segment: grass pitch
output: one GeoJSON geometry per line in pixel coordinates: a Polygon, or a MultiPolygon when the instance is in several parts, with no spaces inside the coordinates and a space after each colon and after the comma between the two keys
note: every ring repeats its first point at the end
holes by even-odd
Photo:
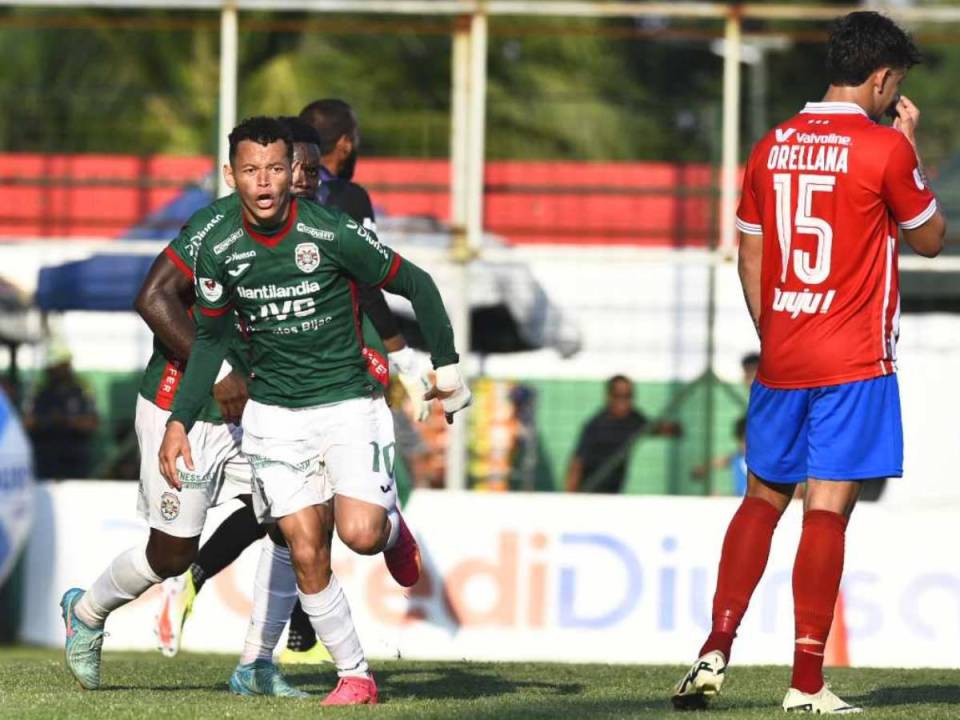
{"type": "MultiPolygon", "coordinates": [[[[626,666],[496,663],[379,661],[374,663],[382,705],[370,708],[320,708],[318,702],[336,681],[331,666],[288,668],[286,675],[294,685],[317,696],[307,701],[232,696],[225,685],[236,660],[231,656],[184,654],[168,661],[157,653],[104,653],[103,689],[93,692],[81,691],[65,668],[60,651],[22,648],[0,648],[0,718],[35,719],[52,718],[121,720],[219,718],[243,718],[277,720],[317,717],[451,719],[485,720],[647,718],[688,717],[690,713],[675,713],[668,705],[669,690],[685,669],[679,666],[626,666]]],[[[867,718],[909,718],[913,720],[947,720],[960,718],[960,670],[836,669],[827,673],[832,686],[842,698],[865,706],[867,718]]],[[[722,697],[714,703],[709,714],[725,719],[782,717],[779,706],[790,677],[787,667],[733,667],[722,697]]]]}

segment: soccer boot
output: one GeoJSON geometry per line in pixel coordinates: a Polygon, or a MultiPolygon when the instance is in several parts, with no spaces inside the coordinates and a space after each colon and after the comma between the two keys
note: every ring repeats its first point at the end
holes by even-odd
{"type": "Polygon", "coordinates": [[[259,660],[245,664],[238,664],[230,678],[229,683],[230,690],[237,695],[248,696],[264,695],[277,697],[300,698],[308,698],[308,694],[294,688],[288,684],[275,664],[268,660],[259,660]]]}
{"type": "Polygon", "coordinates": [[[862,713],[862,708],[850,705],[834,694],[825,684],[818,693],[811,694],[802,692],[794,688],[788,690],[782,704],[783,709],[788,712],[820,714],[845,714],[862,713]]]}
{"type": "Polygon", "coordinates": [[[197,594],[191,572],[189,571],[180,576],[165,580],[161,586],[162,598],[160,611],[156,618],[154,631],[157,639],[158,648],[165,657],[173,657],[178,653],[181,644],[184,624],[191,613],[193,604],[197,594]]]}
{"type": "Polygon", "coordinates": [[[66,665],[82,688],[89,690],[97,689],[100,684],[100,674],[101,656],[104,633],[102,629],[90,628],[75,615],[74,608],[85,592],[79,588],[72,588],[65,592],[60,602],[66,632],[65,647],[65,655],[66,665]]]}
{"type": "Polygon", "coordinates": [[[332,663],[333,661],[329,653],[322,643],[316,642],[310,649],[302,651],[294,650],[288,647],[283,650],[279,655],[277,659],[280,664],[285,665],[318,665],[324,663],[332,663]]]}
{"type": "Polygon", "coordinates": [[[388,569],[391,575],[398,584],[404,587],[412,587],[419,580],[421,568],[421,559],[418,544],[398,510],[399,530],[397,541],[392,548],[383,552],[384,558],[388,569]]]}
{"type": "Polygon", "coordinates": [[[345,705],[378,704],[378,690],[372,675],[365,677],[341,677],[335,689],[328,694],[321,704],[326,706],[345,705]]]}
{"type": "Polygon", "coordinates": [[[683,710],[690,709],[702,709],[706,707],[710,698],[718,696],[725,678],[726,660],[723,654],[718,651],[711,651],[700,657],[676,686],[671,699],[675,709],[683,710]]]}

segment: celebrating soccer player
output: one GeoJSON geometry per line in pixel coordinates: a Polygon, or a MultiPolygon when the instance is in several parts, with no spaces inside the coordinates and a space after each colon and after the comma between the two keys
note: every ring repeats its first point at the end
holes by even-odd
{"type": "Polygon", "coordinates": [[[721,689],[736,632],[766,565],[773,532],[798,483],[806,482],[803,527],[793,571],[795,634],[793,676],[782,706],[785,710],[836,714],[860,712],[825,687],[821,665],[841,579],[846,527],[864,481],[902,475],[902,432],[895,359],[899,317],[898,235],[922,256],[933,257],[941,251],[946,224],[926,181],[915,138],[920,111],[898,89],[908,70],[921,59],[911,39],[892,20],[873,12],[854,12],[840,19],[831,31],[827,52],[828,90],[822,102],[809,102],[799,114],[768,133],[752,150],[745,172],[737,222],[740,233],[739,271],[746,301],[761,340],[761,364],[750,394],[746,435],[748,493],[729,525],[723,544],[712,614],[712,629],[693,666],[675,688],[672,702],[679,708],[701,706],[721,689]],[[894,115],[893,128],[877,124],[885,112],[894,115]]]}
{"type": "MultiPolygon", "coordinates": [[[[179,474],[194,467],[188,433],[221,365],[233,308],[243,318],[251,334],[252,379],[243,419],[243,450],[254,467],[254,504],[262,521],[275,518],[289,545],[298,592],[280,614],[286,620],[296,596],[337,667],[341,680],[324,702],[328,704],[376,703],[378,693],[352,622],[347,601],[330,569],[330,529],[335,526],[342,541],[356,552],[370,555],[391,548],[408,532],[397,509],[393,476],[394,447],[392,417],[367,368],[357,322],[356,283],[379,285],[410,299],[431,351],[438,382],[429,395],[440,400],[449,420],[470,402],[470,394],[460,375],[450,324],[438,292],[430,276],[379,242],[375,235],[343,213],[290,195],[292,139],[281,123],[268,117],[246,120],[231,132],[229,177],[240,198],[241,209],[211,231],[199,245],[196,263],[197,335],[160,451],[160,466],[171,487],[180,487],[179,474]]],[[[273,649],[264,641],[264,660],[273,649]]]]}
{"type": "MultiPolygon", "coordinates": [[[[179,651],[185,623],[192,611],[194,600],[206,582],[234,561],[250,544],[264,536],[267,528],[259,523],[253,510],[248,481],[245,495],[239,496],[245,505],[229,516],[199,549],[195,560],[186,574],[165,580],[155,631],[161,652],[172,658],[179,651]]],[[[380,289],[362,285],[358,289],[364,344],[371,375],[383,383],[387,382],[385,355],[395,367],[415,406],[429,411],[429,404],[422,399],[430,386],[417,355],[407,345],[380,289]]],[[[143,303],[145,319],[153,326],[153,316],[173,304],[174,312],[164,312],[156,322],[171,314],[187,329],[192,343],[193,321],[187,317],[182,297],[193,299],[193,275],[190,267],[161,259],[154,265],[164,268],[163,274],[152,272],[141,293],[155,299],[153,303],[143,303]]],[[[311,199],[316,198],[321,175],[321,157],[318,134],[314,128],[297,117],[280,117],[280,121],[290,133],[293,143],[291,188],[293,196],[311,199]]],[[[291,615],[287,647],[281,658],[281,662],[310,663],[330,660],[328,653],[319,643],[307,617],[297,602],[291,615]]],[[[273,663],[255,662],[255,658],[242,658],[231,687],[242,694],[283,691],[285,687],[273,663]]],[[[390,556],[405,554],[411,557],[387,564],[394,571],[400,570],[397,581],[408,587],[417,581],[416,543],[412,541],[395,545],[389,552],[390,556]]],[[[276,604],[269,599],[271,593],[289,593],[295,590],[292,579],[288,590],[278,583],[283,571],[274,574],[277,582],[263,581],[255,586],[254,611],[276,604]],[[261,590],[266,591],[266,597],[257,597],[261,590]]],[[[373,212],[367,197],[366,204],[353,202],[344,208],[332,203],[337,200],[358,197],[356,192],[335,194],[327,200],[359,222],[369,221],[373,212]]],[[[289,566],[290,562],[281,535],[272,534],[280,548],[265,548],[275,555],[274,562],[289,566]]],[[[212,205],[218,210],[239,208],[238,195],[232,194],[212,205]]],[[[188,227],[204,222],[207,214],[201,211],[188,227]]],[[[189,352],[188,342],[182,356],[184,362],[189,352]]],[[[190,266],[195,251],[189,257],[190,266]]]]}

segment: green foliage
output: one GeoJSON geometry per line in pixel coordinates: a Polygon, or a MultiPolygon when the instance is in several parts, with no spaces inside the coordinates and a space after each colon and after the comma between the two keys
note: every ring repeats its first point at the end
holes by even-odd
{"type": "MultiPolygon", "coordinates": [[[[215,150],[216,104],[218,81],[218,36],[210,16],[196,15],[192,25],[182,13],[121,14],[102,11],[58,14],[56,24],[49,13],[18,11],[19,24],[0,24],[0,59],[10,71],[0,76],[0,98],[11,111],[0,118],[0,146],[9,150],[84,152],[131,152],[210,153],[215,150]],[[143,22],[153,16],[156,29],[143,22]]],[[[719,58],[711,56],[708,78],[667,86],[643,64],[655,54],[662,66],[703,65],[706,45],[674,47],[643,41],[606,38],[600,21],[575,23],[573,34],[556,34],[566,26],[557,20],[543,26],[547,33],[499,37],[497,20],[490,43],[487,152],[489,157],[622,160],[710,154],[702,136],[691,145],[689,128],[716,108],[719,58]]],[[[327,30],[322,18],[302,16],[302,31],[264,31],[262,25],[241,26],[239,114],[296,113],[307,101],[324,96],[343,96],[355,106],[361,118],[365,153],[443,158],[449,153],[451,44],[449,35],[401,30],[374,33],[327,30]]],[[[355,27],[364,28],[364,18],[355,18],[355,27]]],[[[269,16],[243,16],[256,22],[269,16]]]]}
{"type": "MultiPolygon", "coordinates": [[[[490,21],[486,151],[489,158],[596,160],[717,161],[723,59],[710,48],[722,29],[716,21],[532,19],[496,17],[490,21]]],[[[0,103],[0,149],[17,151],[212,154],[216,149],[219,38],[216,15],[209,13],[108,11],[56,12],[18,9],[0,13],[0,103]]],[[[442,19],[244,13],[241,17],[239,115],[297,112],[308,100],[335,95],[350,100],[360,115],[365,153],[390,156],[448,157],[450,129],[451,38],[442,19]]],[[[749,22],[746,33],[800,33],[790,48],[768,52],[764,121],[771,124],[794,113],[805,100],[822,95],[822,23],[749,22]]],[[[912,72],[904,88],[924,112],[920,141],[932,166],[947,159],[960,141],[960,112],[953,101],[953,81],[960,72],[960,48],[941,33],[936,42],[924,43],[929,63],[912,72]]],[[[756,75],[744,67],[744,154],[753,138],[749,103],[756,75]]]]}

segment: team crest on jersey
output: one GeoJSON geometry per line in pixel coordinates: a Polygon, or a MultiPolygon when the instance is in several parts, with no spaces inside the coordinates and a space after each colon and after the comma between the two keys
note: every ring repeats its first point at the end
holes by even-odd
{"type": "Polygon", "coordinates": [[[223,288],[221,284],[210,278],[204,278],[198,278],[198,284],[200,291],[204,298],[210,302],[215,302],[221,298],[223,294],[223,288]]]}
{"type": "Polygon", "coordinates": [[[171,521],[177,518],[179,514],[181,505],[178,497],[174,494],[170,492],[165,492],[161,495],[160,502],[160,511],[164,520],[171,521]]]}
{"type": "Polygon", "coordinates": [[[295,261],[298,268],[305,273],[311,273],[320,265],[320,256],[317,244],[310,242],[298,244],[295,249],[295,261]]]}

